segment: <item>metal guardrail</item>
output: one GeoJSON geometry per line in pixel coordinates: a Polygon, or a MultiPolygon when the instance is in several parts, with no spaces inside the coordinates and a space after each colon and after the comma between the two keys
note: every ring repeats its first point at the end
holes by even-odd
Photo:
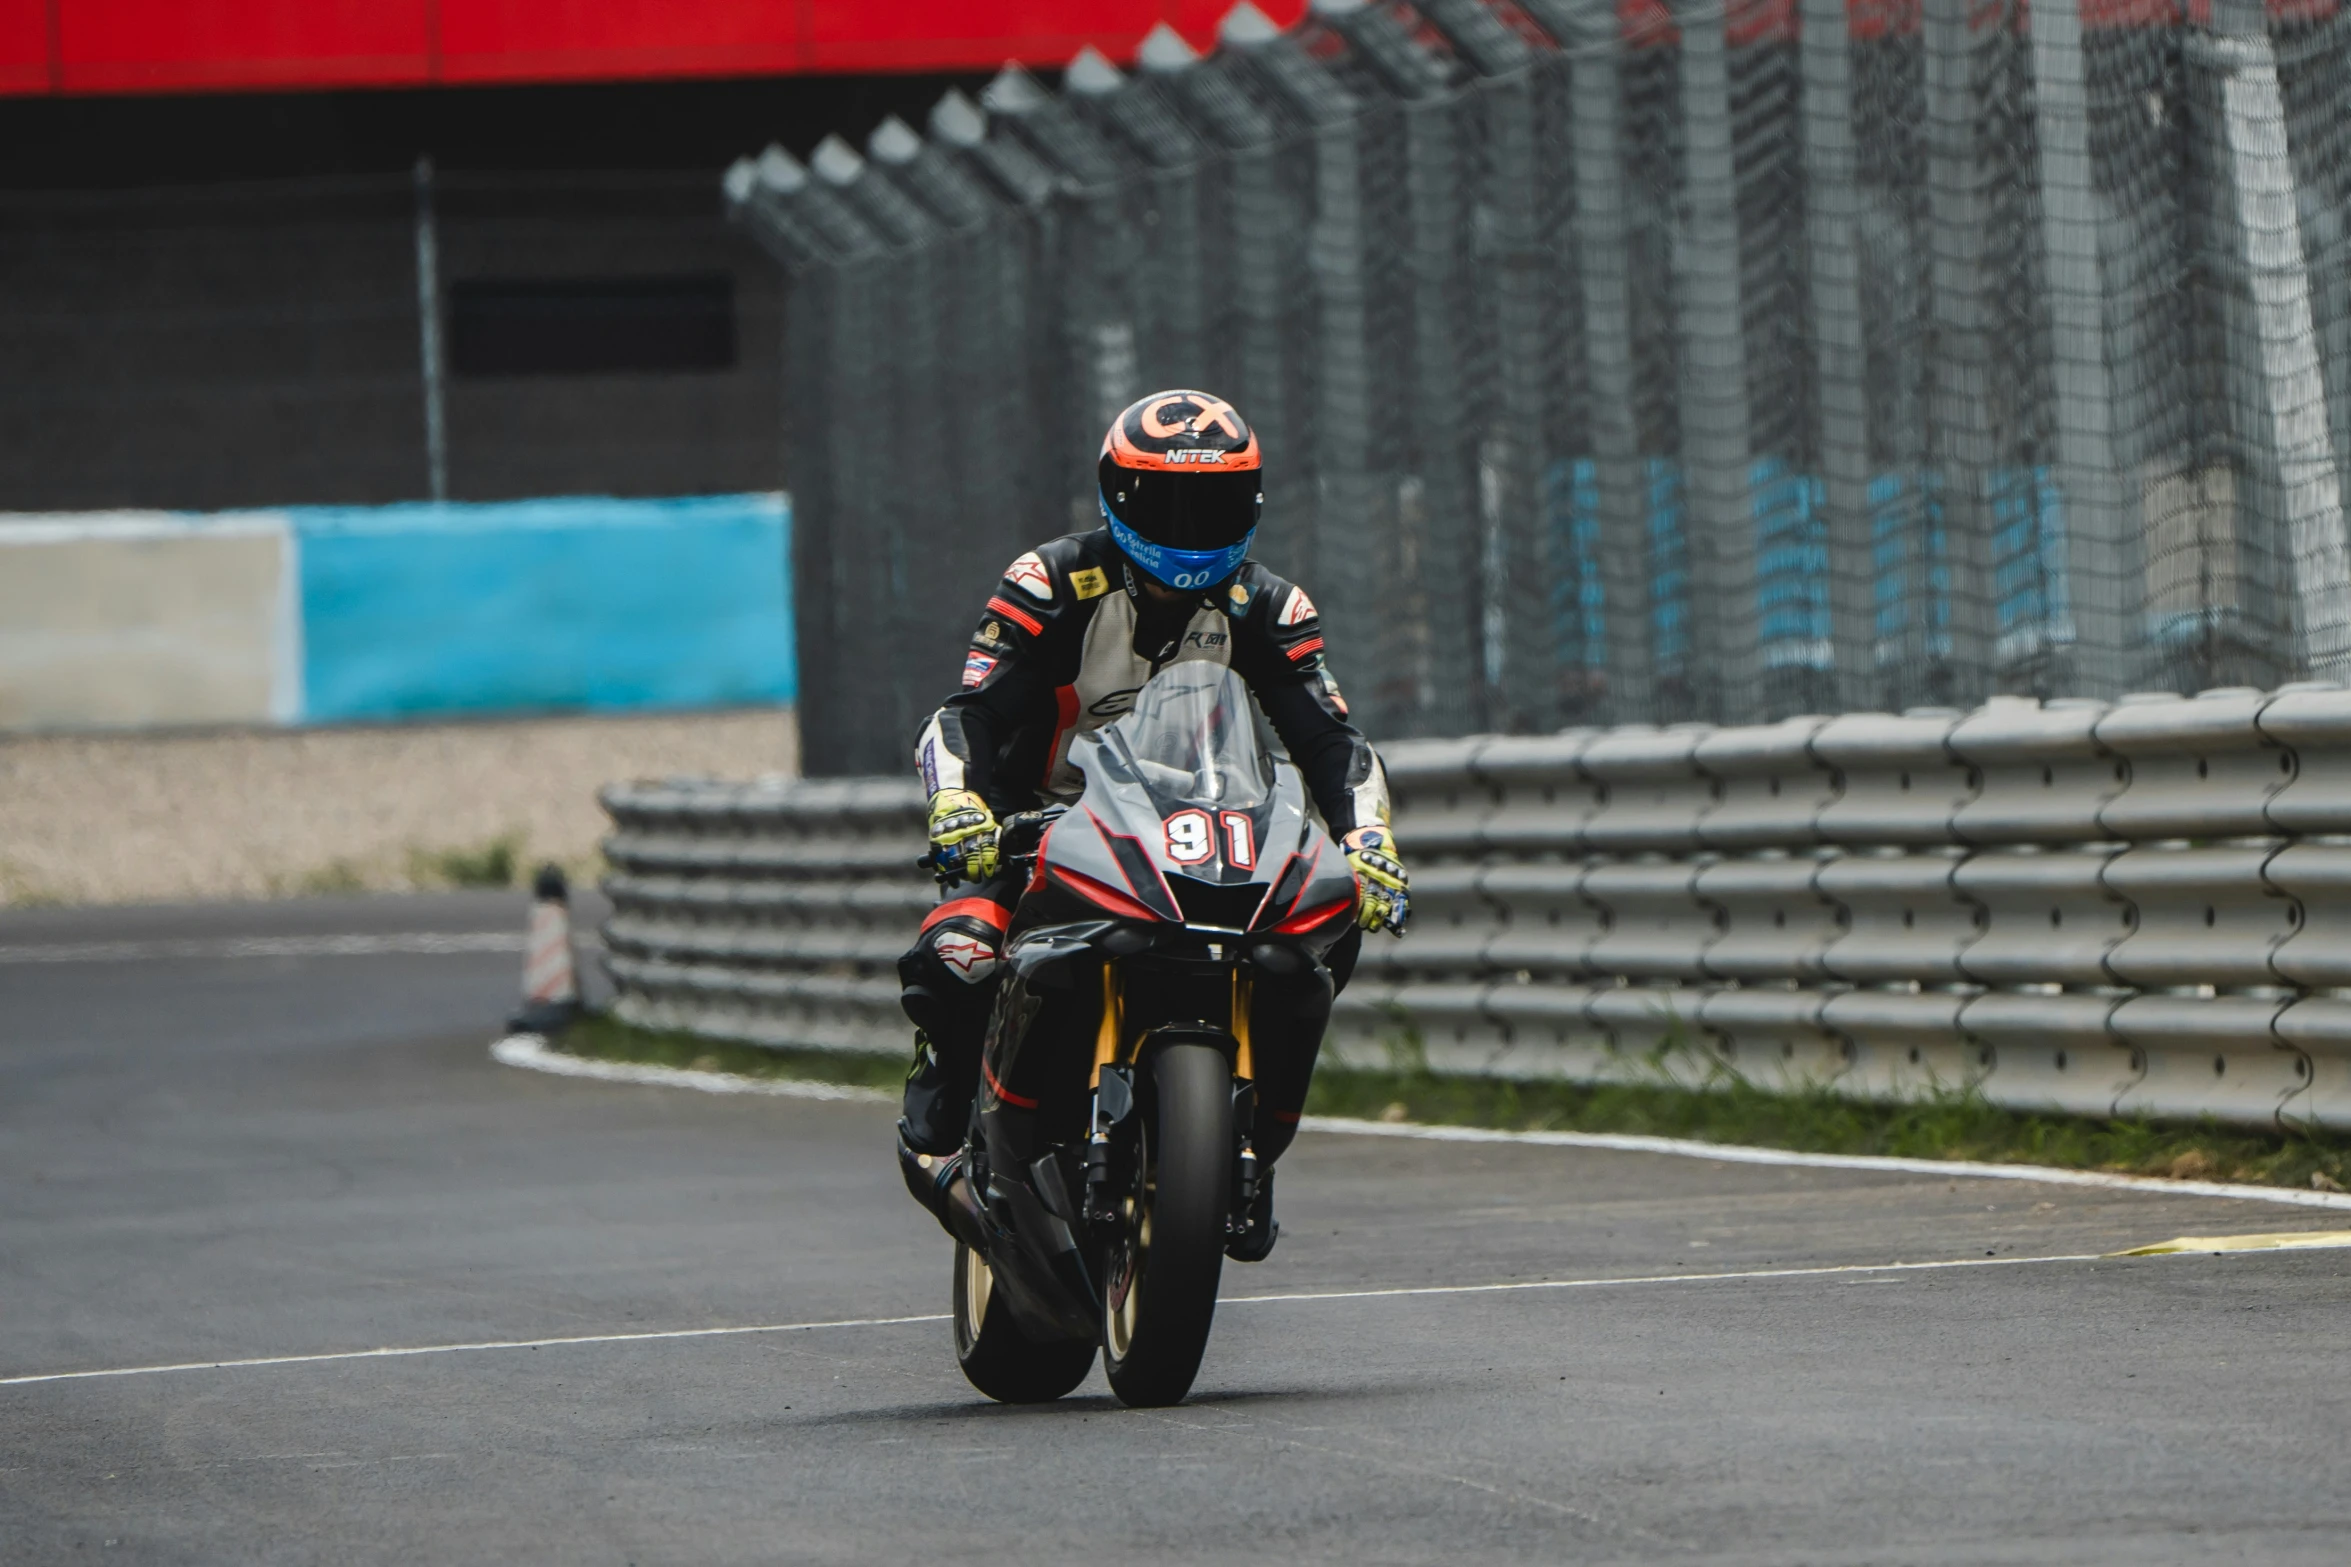
{"type": "MultiPolygon", "coordinates": [[[[2000,698],[1974,710],[1792,718],[1772,725],[1632,727],[1396,744],[1384,749],[1414,874],[1415,928],[1404,942],[1373,941],[1335,1014],[1326,1058],[1524,1079],[1704,1081],[1727,1071],[1771,1087],[1818,1081],[1867,1099],[1965,1085],[2012,1107],[2351,1126],[2351,689],[2307,684],[2086,702],[2000,698]]],[[[893,963],[935,892],[917,869],[923,802],[911,781],[616,784],[602,795],[612,817],[609,958],[626,1020],[775,1045],[898,1051],[906,1046],[893,963]]]]}

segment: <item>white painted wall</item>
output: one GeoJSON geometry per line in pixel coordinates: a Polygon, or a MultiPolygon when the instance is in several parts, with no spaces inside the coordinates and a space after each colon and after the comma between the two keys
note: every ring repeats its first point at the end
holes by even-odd
{"type": "Polygon", "coordinates": [[[302,635],[296,534],[286,518],[269,512],[207,519],[154,512],[0,517],[0,732],[290,723],[302,715],[302,635]]]}

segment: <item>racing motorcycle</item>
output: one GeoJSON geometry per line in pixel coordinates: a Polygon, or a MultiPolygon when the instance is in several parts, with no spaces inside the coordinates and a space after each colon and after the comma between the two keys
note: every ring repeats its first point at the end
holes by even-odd
{"type": "Polygon", "coordinates": [[[1222,665],[1186,661],[1162,671],[1140,690],[1130,713],[1072,745],[1086,787],[1075,805],[1007,818],[999,853],[1031,874],[1008,928],[970,1133],[963,1149],[942,1159],[900,1150],[907,1185],[956,1240],[952,1321],[959,1364],[977,1390],[1002,1402],[1041,1402],[1065,1395],[1087,1376],[1099,1347],[1113,1394],[1130,1407],[1174,1404],[1189,1391],[1207,1344],[1224,1256],[1259,1257],[1272,1245],[1270,1201],[1254,1147],[1260,1071],[1311,1069],[1291,1010],[1254,1004],[1258,990],[1331,994],[1325,955],[1350,928],[1359,890],[1343,855],[1310,811],[1301,776],[1267,735],[1244,682],[1222,665]]]}

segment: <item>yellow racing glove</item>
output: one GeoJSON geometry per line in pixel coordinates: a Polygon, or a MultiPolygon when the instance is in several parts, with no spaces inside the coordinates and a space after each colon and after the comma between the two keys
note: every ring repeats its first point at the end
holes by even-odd
{"type": "Polygon", "coordinates": [[[960,880],[982,882],[993,876],[999,867],[998,824],[982,797],[970,790],[945,789],[931,796],[927,833],[931,846],[930,863],[942,886],[960,880]]]}
{"type": "Polygon", "coordinates": [[[1399,857],[1391,832],[1383,825],[1356,828],[1341,839],[1346,857],[1358,880],[1357,923],[1367,932],[1384,929],[1401,937],[1409,921],[1408,874],[1399,857]]]}

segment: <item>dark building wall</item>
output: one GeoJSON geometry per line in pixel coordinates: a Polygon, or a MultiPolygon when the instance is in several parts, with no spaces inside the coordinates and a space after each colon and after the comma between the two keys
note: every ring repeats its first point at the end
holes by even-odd
{"type": "MultiPolygon", "coordinates": [[[[0,445],[0,507],[16,510],[126,506],[209,508],[294,503],[378,503],[427,494],[414,187],[408,179],[373,177],[14,199],[0,234],[0,398],[10,434],[0,445]]],[[[597,281],[714,273],[733,280],[733,366],[648,373],[449,374],[444,381],[451,497],[465,500],[553,493],[669,494],[779,488],[778,307],[775,271],[720,217],[714,179],[702,175],[445,177],[435,187],[443,313],[454,286],[476,278],[597,281]]]]}
{"type": "MultiPolygon", "coordinates": [[[[0,212],[0,510],[132,506],[207,508],[304,503],[382,503],[427,495],[413,182],[373,177],[10,198],[0,212]]],[[[484,500],[547,493],[673,494],[780,488],[778,283],[773,268],[722,220],[711,176],[542,174],[516,176],[455,175],[435,182],[444,323],[453,287],[471,279],[617,280],[717,274],[733,281],[734,364],[725,369],[445,377],[450,496],[484,500]]]]}
{"type": "Polygon", "coordinates": [[[453,367],[445,385],[452,495],[486,499],[582,492],[648,496],[783,488],[780,388],[781,294],[779,271],[721,216],[715,180],[707,176],[546,177],[528,184],[460,176],[441,182],[441,269],[452,293],[471,280],[619,282],[722,275],[732,282],[732,367],[472,375],[453,367]]]}
{"type": "Polygon", "coordinates": [[[728,159],[773,138],[802,152],[823,132],[895,111],[917,118],[951,78],[870,78],[857,80],[94,101],[0,105],[0,496],[0,511],[126,507],[211,508],[414,500],[429,494],[417,282],[415,158],[431,156],[445,344],[452,298],[468,284],[636,285],[724,279],[732,292],[732,362],[675,368],[460,372],[452,357],[444,386],[450,497],[465,501],[580,492],[636,496],[783,489],[780,278],[774,266],[723,218],[717,178],[728,159]]]}
{"type": "Polygon", "coordinates": [[[423,485],[411,202],[381,182],[9,198],[0,232],[0,505],[13,510],[118,506],[200,507],[412,497],[423,485]]]}

